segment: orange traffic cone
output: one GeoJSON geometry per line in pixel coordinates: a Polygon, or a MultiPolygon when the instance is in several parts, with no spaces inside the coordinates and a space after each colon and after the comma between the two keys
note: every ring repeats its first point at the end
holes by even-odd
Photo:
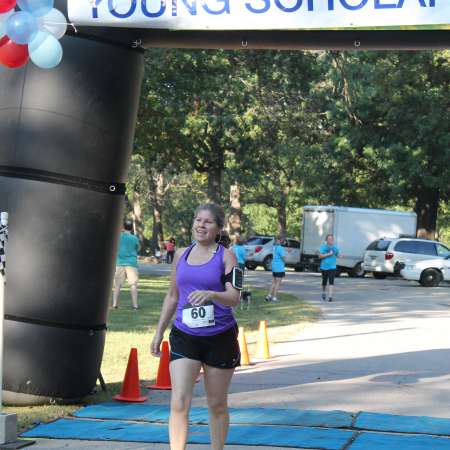
{"type": "Polygon", "coordinates": [[[239,327],[239,343],[241,358],[241,365],[243,366],[252,364],[250,362],[247,346],[245,334],[244,329],[243,327],[239,327]]]}
{"type": "Polygon", "coordinates": [[[143,402],[147,400],[147,397],[142,397],[140,394],[139,373],[138,368],[137,348],[131,348],[128,363],[122,387],[120,394],[113,397],[116,400],[128,402],[143,402]]]}
{"type": "Polygon", "coordinates": [[[157,376],[156,384],[147,386],[148,389],[171,390],[172,389],[169,368],[170,357],[169,352],[169,345],[168,341],[163,341],[162,343],[160,361],[157,376]]]}
{"type": "Polygon", "coordinates": [[[267,331],[267,323],[265,320],[261,321],[260,320],[259,333],[258,345],[257,354],[257,358],[262,359],[268,359],[270,358],[268,338],[267,331]]]}

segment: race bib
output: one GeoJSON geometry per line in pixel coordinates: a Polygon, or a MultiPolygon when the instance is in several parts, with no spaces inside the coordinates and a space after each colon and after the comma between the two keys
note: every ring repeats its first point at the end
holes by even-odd
{"type": "Polygon", "coordinates": [[[187,305],[183,310],[182,318],[182,322],[186,325],[191,328],[197,328],[211,326],[215,326],[214,307],[213,303],[208,305],[196,306],[191,306],[187,305]]]}

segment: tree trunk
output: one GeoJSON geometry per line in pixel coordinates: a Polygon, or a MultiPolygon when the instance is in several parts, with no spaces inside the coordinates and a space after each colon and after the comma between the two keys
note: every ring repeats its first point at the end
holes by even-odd
{"type": "Polygon", "coordinates": [[[283,237],[286,237],[287,226],[286,201],[286,197],[283,196],[280,202],[277,206],[278,226],[278,234],[283,237]]]}
{"type": "Polygon", "coordinates": [[[133,195],[133,219],[134,233],[138,238],[141,244],[141,254],[145,254],[144,241],[144,237],[143,233],[144,229],[143,221],[141,204],[140,199],[140,194],[134,190],[133,195]]]}
{"type": "Polygon", "coordinates": [[[222,185],[222,176],[224,169],[224,151],[220,148],[220,144],[218,142],[214,142],[212,147],[216,149],[208,165],[208,197],[209,201],[219,204],[221,203],[222,185]]]}
{"type": "Polygon", "coordinates": [[[150,202],[153,208],[153,224],[152,247],[153,252],[155,252],[158,246],[162,252],[164,241],[164,236],[162,219],[162,215],[164,208],[164,196],[165,178],[162,173],[157,173],[152,170],[147,171],[148,177],[150,202]]]}
{"type": "Polygon", "coordinates": [[[158,247],[161,251],[163,250],[162,246],[164,241],[163,236],[163,226],[161,216],[162,216],[161,211],[158,207],[153,207],[153,230],[152,241],[153,253],[155,254],[158,247]]]}
{"type": "Polygon", "coordinates": [[[229,222],[228,226],[231,239],[236,238],[241,235],[241,214],[242,214],[240,202],[240,184],[235,184],[230,186],[230,209],[229,222]]]}
{"type": "Polygon", "coordinates": [[[220,204],[221,200],[221,190],[222,174],[222,170],[215,167],[208,170],[208,200],[215,203],[220,204]]]}
{"type": "Polygon", "coordinates": [[[417,227],[418,231],[423,230],[428,238],[434,239],[436,234],[437,224],[437,219],[440,197],[440,193],[439,189],[425,189],[419,192],[416,200],[415,211],[417,215],[417,227]]]}

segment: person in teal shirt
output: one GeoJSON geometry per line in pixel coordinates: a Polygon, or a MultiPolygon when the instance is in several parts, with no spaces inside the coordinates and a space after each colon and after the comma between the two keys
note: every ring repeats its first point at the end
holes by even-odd
{"type": "Polygon", "coordinates": [[[328,284],[328,300],[329,302],[333,301],[333,293],[334,281],[337,267],[336,262],[339,251],[338,247],[334,245],[334,238],[332,234],[328,234],[326,237],[326,241],[321,245],[319,250],[320,268],[322,275],[322,300],[326,301],[327,298],[326,291],[328,284]]]}
{"type": "Polygon", "coordinates": [[[116,270],[114,279],[113,302],[113,308],[117,309],[119,304],[119,296],[121,287],[126,278],[130,286],[131,298],[134,311],[138,309],[138,282],[139,278],[137,256],[140,249],[140,243],[137,237],[132,234],[133,226],[132,221],[126,220],[123,225],[123,229],[120,236],[119,246],[116,264],[116,270]]]}
{"type": "Polygon", "coordinates": [[[284,247],[282,245],[284,242],[284,238],[280,236],[275,239],[272,254],[272,276],[273,274],[272,283],[268,294],[265,298],[266,301],[271,302],[269,301],[278,302],[277,293],[281,283],[281,279],[285,277],[285,255],[286,255],[284,247]]]}
{"type": "Polygon", "coordinates": [[[233,245],[232,249],[235,254],[239,267],[243,270],[245,270],[246,252],[244,247],[243,244],[244,243],[241,237],[237,237],[236,240],[235,245],[233,245]]]}

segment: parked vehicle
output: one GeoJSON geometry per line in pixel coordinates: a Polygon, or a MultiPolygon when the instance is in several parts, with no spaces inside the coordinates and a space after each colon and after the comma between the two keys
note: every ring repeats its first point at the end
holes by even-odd
{"type": "Polygon", "coordinates": [[[394,239],[384,238],[372,242],[368,247],[365,253],[363,268],[367,271],[373,272],[373,276],[378,279],[382,279],[391,274],[395,274],[399,275],[401,270],[407,266],[411,267],[417,263],[427,260],[443,260],[446,256],[450,255],[450,249],[437,241],[413,238],[398,238],[394,239]]]}
{"type": "Polygon", "coordinates": [[[447,257],[435,259],[419,261],[415,263],[406,265],[400,272],[401,276],[407,280],[411,280],[418,281],[423,287],[436,287],[443,281],[450,281],[450,252],[447,257]]]}
{"type": "Polygon", "coordinates": [[[347,272],[350,276],[357,277],[364,276],[366,270],[372,270],[371,267],[363,268],[364,253],[369,243],[384,236],[415,235],[417,218],[414,212],[405,212],[332,206],[305,206],[303,210],[303,218],[300,267],[309,270],[318,270],[320,264],[318,253],[320,246],[325,240],[327,234],[333,234],[335,243],[340,250],[341,255],[337,258],[337,266],[338,272],[347,272]]]}
{"type": "MultiPolygon", "coordinates": [[[[263,266],[266,271],[271,271],[272,257],[274,240],[274,236],[255,236],[248,239],[244,246],[246,253],[246,267],[251,270],[254,270],[259,265],[263,266]]],[[[287,238],[285,247],[286,251],[286,266],[297,268],[300,260],[300,241],[291,238],[287,238]]]]}

